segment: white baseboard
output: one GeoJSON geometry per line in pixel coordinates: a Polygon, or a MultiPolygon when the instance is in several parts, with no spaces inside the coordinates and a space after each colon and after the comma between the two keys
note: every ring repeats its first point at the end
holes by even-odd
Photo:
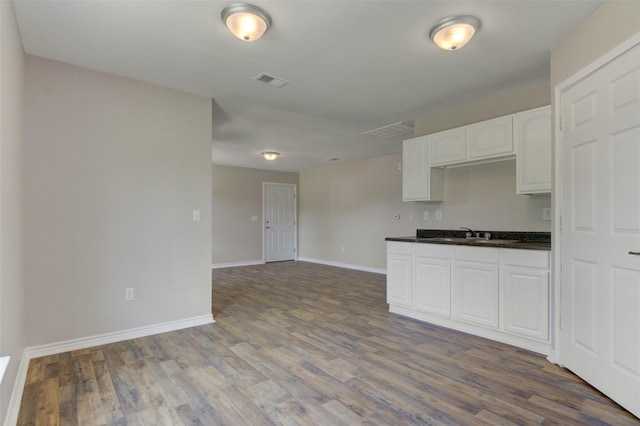
{"type": "Polygon", "coordinates": [[[381,269],[358,265],[344,263],[324,260],[311,258],[302,257],[298,257],[297,260],[302,261],[321,264],[331,266],[339,267],[343,268],[363,271],[381,274],[386,274],[386,269],[381,269]]]}
{"type": "Polygon", "coordinates": [[[101,345],[157,334],[191,327],[208,324],[215,322],[211,313],[201,316],[189,318],[141,327],[115,332],[75,339],[32,347],[27,347],[25,351],[29,359],[61,353],[101,345]]]}
{"type": "Polygon", "coordinates": [[[15,426],[17,423],[24,388],[26,381],[29,363],[30,359],[28,358],[25,350],[21,358],[10,399],[5,416],[3,426],[15,426]]]}
{"type": "Polygon", "coordinates": [[[232,267],[246,266],[259,265],[265,264],[265,260],[256,260],[252,261],[246,261],[236,262],[220,263],[212,264],[212,269],[214,269],[232,267]]]}

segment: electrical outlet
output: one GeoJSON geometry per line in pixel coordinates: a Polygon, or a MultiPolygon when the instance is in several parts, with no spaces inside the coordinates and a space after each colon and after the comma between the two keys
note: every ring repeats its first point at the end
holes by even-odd
{"type": "Polygon", "coordinates": [[[251,219],[249,219],[253,222],[257,222],[258,220],[258,216],[251,216],[251,219]]]}
{"type": "Polygon", "coordinates": [[[193,210],[192,215],[192,220],[195,221],[200,221],[200,210],[193,210]]]}
{"type": "Polygon", "coordinates": [[[345,248],[343,245],[341,248],[341,252],[344,253],[345,253],[345,248]]]}
{"type": "Polygon", "coordinates": [[[545,207],[547,208],[543,208],[543,212],[542,219],[545,221],[551,221],[551,208],[549,207],[545,207]]]}
{"type": "Polygon", "coordinates": [[[423,220],[428,221],[429,219],[429,211],[424,211],[423,214],[423,220]]]}
{"type": "Polygon", "coordinates": [[[442,219],[442,211],[440,210],[436,210],[435,215],[435,220],[437,221],[441,221],[442,219]]]}
{"type": "Polygon", "coordinates": [[[134,300],[134,288],[126,288],[125,291],[125,301],[130,301],[134,300]]]}

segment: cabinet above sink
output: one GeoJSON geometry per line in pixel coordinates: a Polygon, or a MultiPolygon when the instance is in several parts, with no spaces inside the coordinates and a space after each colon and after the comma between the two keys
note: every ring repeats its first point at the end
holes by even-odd
{"type": "Polygon", "coordinates": [[[403,201],[444,201],[444,168],[465,166],[483,163],[507,160],[516,158],[516,192],[520,194],[551,193],[551,106],[547,106],[440,132],[405,140],[403,146],[403,201]]]}

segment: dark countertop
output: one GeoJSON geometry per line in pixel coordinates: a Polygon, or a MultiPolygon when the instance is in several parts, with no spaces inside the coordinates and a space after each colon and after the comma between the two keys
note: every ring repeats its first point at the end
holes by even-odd
{"type": "Polygon", "coordinates": [[[416,236],[400,237],[389,237],[384,240],[388,241],[437,244],[458,245],[485,247],[507,248],[551,251],[551,237],[550,233],[544,232],[516,232],[494,231],[480,231],[481,233],[488,232],[492,234],[492,240],[507,240],[507,241],[499,243],[476,239],[462,240],[465,236],[465,231],[451,230],[423,230],[417,229],[416,236]],[[434,238],[459,238],[459,240],[454,241],[434,240],[434,238]]]}

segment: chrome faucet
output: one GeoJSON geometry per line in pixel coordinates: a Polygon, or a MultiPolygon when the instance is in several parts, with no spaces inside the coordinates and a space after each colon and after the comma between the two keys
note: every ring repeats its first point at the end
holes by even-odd
{"type": "Polygon", "coordinates": [[[472,238],[474,233],[475,233],[477,238],[479,236],[479,235],[480,234],[474,231],[470,228],[466,227],[460,227],[461,230],[466,230],[466,238],[472,238]]]}
{"type": "Polygon", "coordinates": [[[481,237],[481,232],[475,231],[467,227],[460,227],[461,230],[463,230],[467,231],[465,235],[465,238],[470,239],[483,239],[487,240],[491,239],[491,233],[487,232],[484,233],[484,238],[482,235],[481,237]]]}

